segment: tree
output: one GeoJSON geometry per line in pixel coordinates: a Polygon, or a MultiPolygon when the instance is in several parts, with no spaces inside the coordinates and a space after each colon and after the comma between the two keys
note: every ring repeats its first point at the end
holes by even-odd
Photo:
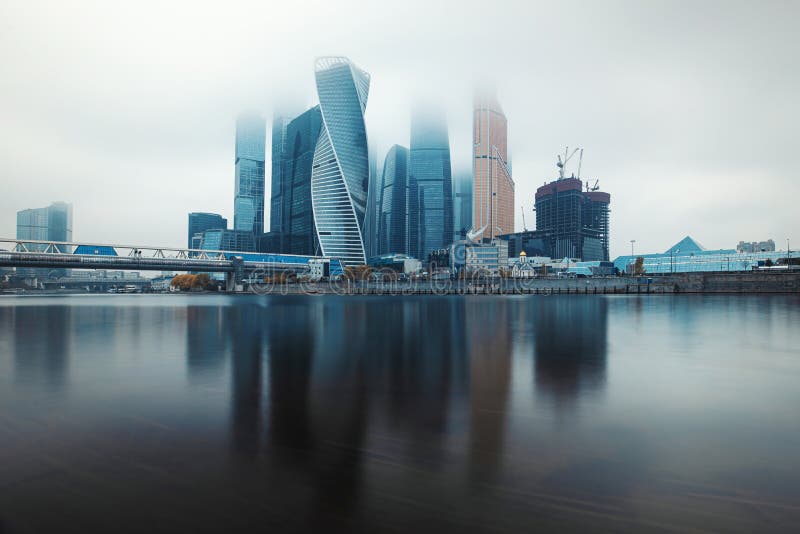
{"type": "Polygon", "coordinates": [[[644,262],[644,258],[640,256],[636,258],[634,266],[634,274],[636,275],[640,275],[645,273],[644,262]]]}

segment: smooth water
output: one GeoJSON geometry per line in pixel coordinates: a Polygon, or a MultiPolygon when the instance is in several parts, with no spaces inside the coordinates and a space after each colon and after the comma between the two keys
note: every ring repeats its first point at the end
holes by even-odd
{"type": "Polygon", "coordinates": [[[796,532],[800,521],[800,299],[796,296],[740,296],[308,297],[102,295],[92,296],[0,298],[0,532],[56,531],[389,531],[408,532],[653,531],[796,532]]]}

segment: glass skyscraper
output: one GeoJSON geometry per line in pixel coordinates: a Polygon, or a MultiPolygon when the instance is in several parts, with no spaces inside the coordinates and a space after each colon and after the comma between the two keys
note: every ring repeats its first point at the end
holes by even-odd
{"type": "Polygon", "coordinates": [[[407,211],[408,179],[408,164],[409,152],[407,148],[395,144],[388,152],[384,163],[380,191],[380,211],[378,219],[378,254],[397,253],[408,253],[407,211]]]}
{"type": "Polygon", "coordinates": [[[264,229],[265,150],[266,120],[258,114],[247,113],[239,116],[236,125],[235,170],[234,223],[234,229],[260,235],[264,229]]]}
{"type": "Polygon", "coordinates": [[[193,242],[193,238],[198,234],[201,234],[207,230],[216,229],[223,229],[227,228],[227,219],[218,214],[212,213],[196,212],[188,213],[188,231],[187,248],[199,248],[199,243],[193,242]]]}
{"type": "MultiPolygon", "coordinates": [[[[311,197],[311,181],[313,160],[317,141],[322,127],[322,118],[319,106],[315,106],[289,122],[284,131],[285,138],[283,152],[280,157],[283,163],[280,188],[282,192],[280,204],[277,208],[281,216],[278,224],[280,229],[280,252],[288,254],[317,255],[318,249],[317,234],[311,197]]],[[[271,209],[276,209],[274,202],[271,209]]]]}
{"type": "MultiPolygon", "coordinates": [[[[17,213],[16,238],[22,240],[54,241],[59,242],[71,242],[73,238],[73,209],[71,204],[63,202],[55,202],[47,207],[22,210],[17,213]]],[[[44,276],[48,274],[56,277],[66,275],[69,271],[65,269],[50,270],[46,269],[18,269],[18,273],[28,276],[44,276]]],[[[25,246],[31,251],[44,251],[48,245],[29,244],[25,246]]],[[[55,246],[64,253],[73,252],[69,246],[55,246]]]]}
{"type": "Polygon", "coordinates": [[[472,177],[471,173],[461,173],[456,176],[454,180],[453,205],[454,221],[454,235],[456,240],[461,240],[466,239],[467,234],[472,227],[472,198],[473,190],[472,177]]]}
{"type": "Polygon", "coordinates": [[[364,117],[369,91],[370,75],[343,57],[322,57],[315,61],[315,74],[323,125],[317,142],[314,156],[311,183],[312,203],[322,255],[338,258],[346,265],[365,265],[364,227],[369,177],[369,163],[366,131],[364,117]]]}
{"type": "Polygon", "coordinates": [[[482,94],[475,97],[473,119],[473,210],[471,239],[493,240],[497,235],[514,233],[514,197],[515,185],[511,175],[507,145],[507,119],[494,95],[482,94]]]}
{"type": "Polygon", "coordinates": [[[425,262],[432,251],[447,248],[452,243],[453,229],[452,180],[448,132],[446,122],[442,114],[436,111],[417,107],[414,111],[411,122],[411,138],[409,158],[409,189],[411,197],[409,201],[409,240],[411,245],[409,253],[425,262]]]}
{"type": "Polygon", "coordinates": [[[280,233],[282,229],[281,225],[282,221],[283,191],[283,174],[285,167],[284,155],[287,149],[286,142],[288,125],[291,121],[290,117],[285,116],[276,113],[273,119],[271,148],[272,152],[271,165],[271,187],[270,210],[270,232],[280,233]]]}

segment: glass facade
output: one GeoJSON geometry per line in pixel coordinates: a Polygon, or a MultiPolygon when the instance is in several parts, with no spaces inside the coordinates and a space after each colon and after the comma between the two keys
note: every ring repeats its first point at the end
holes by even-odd
{"type": "Polygon", "coordinates": [[[366,208],[369,177],[368,149],[364,116],[368,96],[370,76],[343,57],[326,57],[317,59],[315,66],[316,81],[323,123],[316,146],[313,162],[311,184],[312,203],[321,251],[324,256],[340,258],[345,265],[361,265],[366,263],[363,232],[366,208]]]}
{"type": "Polygon", "coordinates": [[[455,177],[454,182],[453,207],[454,229],[454,238],[457,240],[462,239],[466,239],[467,233],[472,227],[472,189],[473,191],[472,176],[470,173],[464,173],[455,177]]]}
{"type": "Polygon", "coordinates": [[[227,219],[218,214],[213,213],[193,212],[188,214],[188,225],[187,248],[198,248],[192,245],[195,243],[194,236],[207,230],[216,229],[223,229],[227,228],[227,219]]]}
{"type": "Polygon", "coordinates": [[[216,251],[230,251],[255,252],[255,242],[253,234],[248,231],[242,231],[223,229],[214,229],[203,232],[202,243],[200,248],[203,250],[216,251]]]}
{"type": "Polygon", "coordinates": [[[316,255],[318,250],[317,235],[311,198],[311,181],[314,153],[322,125],[322,118],[319,106],[315,106],[288,123],[285,132],[286,139],[282,157],[283,163],[281,191],[282,197],[280,208],[280,252],[291,254],[316,255]]]}
{"type": "MultiPolygon", "coordinates": [[[[71,204],[63,202],[54,202],[49,207],[22,210],[17,213],[16,239],[31,240],[69,242],[73,241],[73,209],[71,204]]],[[[18,269],[18,273],[28,276],[45,276],[49,274],[54,277],[65,276],[69,270],[61,269],[54,270],[42,269],[18,269]]],[[[44,251],[48,245],[27,244],[27,248],[31,251],[44,251]]],[[[71,253],[70,247],[62,247],[64,253],[71,253]]]]}
{"type": "Polygon", "coordinates": [[[234,230],[248,231],[257,235],[263,233],[264,225],[265,152],[266,120],[256,114],[243,114],[237,119],[236,130],[235,161],[234,223],[234,230]]]}
{"type": "Polygon", "coordinates": [[[425,261],[432,251],[447,248],[453,242],[453,198],[450,153],[447,126],[443,116],[434,110],[423,110],[417,107],[412,115],[411,128],[411,139],[409,161],[409,177],[411,196],[408,209],[414,214],[409,219],[409,240],[412,241],[409,253],[425,261]]]}
{"type": "Polygon", "coordinates": [[[272,151],[271,166],[271,186],[270,209],[270,232],[280,233],[282,231],[283,185],[284,184],[283,175],[286,165],[284,157],[287,150],[286,142],[287,136],[287,129],[291,119],[285,116],[276,114],[273,120],[272,129],[272,140],[271,147],[272,151]]]}
{"type": "Polygon", "coordinates": [[[409,152],[407,148],[395,144],[388,152],[384,163],[380,191],[380,211],[378,219],[378,254],[399,253],[408,254],[407,214],[408,176],[408,164],[409,152]]]}

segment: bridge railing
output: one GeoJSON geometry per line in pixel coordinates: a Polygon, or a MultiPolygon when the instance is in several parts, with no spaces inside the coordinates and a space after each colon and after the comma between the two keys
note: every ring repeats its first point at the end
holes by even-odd
{"type": "Polygon", "coordinates": [[[71,254],[97,256],[133,257],[144,258],[177,259],[192,259],[226,261],[232,255],[253,254],[248,252],[213,250],[209,250],[141,245],[132,245],[108,243],[89,243],[7,238],[0,237],[0,248],[12,252],[18,252],[44,254],[71,254]]]}

